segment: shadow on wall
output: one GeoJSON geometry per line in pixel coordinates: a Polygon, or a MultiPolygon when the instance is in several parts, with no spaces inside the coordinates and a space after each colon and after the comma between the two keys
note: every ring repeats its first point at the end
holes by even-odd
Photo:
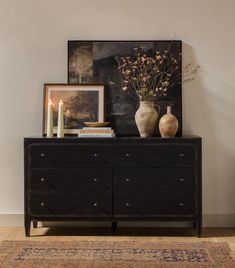
{"type": "MultiPolygon", "coordinates": [[[[235,94],[233,86],[214,73],[209,73],[207,67],[201,66],[193,81],[185,82],[182,93],[183,103],[183,124],[184,134],[196,134],[202,136],[203,142],[203,213],[214,213],[218,214],[235,213],[234,205],[235,203],[235,125],[235,119],[233,111],[234,100],[235,94]]],[[[199,64],[195,55],[193,47],[183,42],[183,65],[192,62],[199,64]]]]}

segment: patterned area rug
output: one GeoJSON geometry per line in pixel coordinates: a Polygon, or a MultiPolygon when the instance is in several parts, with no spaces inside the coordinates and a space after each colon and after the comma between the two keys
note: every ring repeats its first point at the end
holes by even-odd
{"type": "Polygon", "coordinates": [[[211,267],[222,268],[235,268],[235,261],[231,259],[229,247],[226,243],[201,242],[189,243],[169,243],[147,242],[134,242],[116,241],[110,242],[66,241],[60,242],[12,241],[5,241],[0,244],[0,267],[3,268],[40,268],[44,267],[49,268],[128,268],[152,268],[161,267],[165,268],[170,267],[178,268],[196,267],[207,268],[211,267]]]}

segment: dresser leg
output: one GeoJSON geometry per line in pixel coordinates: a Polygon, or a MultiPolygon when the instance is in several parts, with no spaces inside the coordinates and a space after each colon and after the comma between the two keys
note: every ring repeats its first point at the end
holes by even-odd
{"type": "Polygon", "coordinates": [[[26,237],[29,237],[30,236],[30,232],[31,222],[30,218],[26,217],[25,220],[25,233],[26,237]]]}
{"type": "Polygon", "coordinates": [[[196,222],[193,222],[193,229],[196,230],[197,228],[197,226],[196,222]]]}
{"type": "Polygon", "coordinates": [[[37,228],[38,224],[38,222],[37,221],[33,221],[33,228],[37,228]]]}
{"type": "Polygon", "coordinates": [[[112,222],[112,231],[115,232],[117,228],[117,222],[112,222]]]}
{"type": "Polygon", "coordinates": [[[201,221],[198,221],[197,224],[197,234],[200,239],[201,236],[202,229],[202,225],[201,221]]]}

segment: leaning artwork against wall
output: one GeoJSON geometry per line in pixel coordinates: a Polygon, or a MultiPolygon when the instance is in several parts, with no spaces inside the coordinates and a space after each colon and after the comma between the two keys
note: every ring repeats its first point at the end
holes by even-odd
{"type": "MultiPolygon", "coordinates": [[[[117,134],[126,135],[136,135],[138,132],[134,118],[135,113],[139,106],[139,100],[135,92],[124,92],[122,81],[118,67],[118,58],[122,57],[127,57],[134,58],[136,54],[137,49],[141,49],[152,58],[158,51],[167,52],[168,60],[172,57],[180,59],[177,63],[177,70],[171,79],[178,79],[174,86],[172,86],[167,95],[159,98],[156,102],[156,106],[160,111],[160,117],[166,113],[166,107],[171,105],[173,114],[178,118],[179,122],[178,136],[182,136],[182,83],[181,79],[182,73],[182,64],[181,60],[182,42],[169,40],[159,41],[79,41],[73,40],[68,42],[68,83],[72,84],[101,83],[107,85],[106,108],[106,119],[111,122],[112,127],[115,129],[117,134]]],[[[159,135],[159,131],[157,127],[155,134],[159,135]]]]}

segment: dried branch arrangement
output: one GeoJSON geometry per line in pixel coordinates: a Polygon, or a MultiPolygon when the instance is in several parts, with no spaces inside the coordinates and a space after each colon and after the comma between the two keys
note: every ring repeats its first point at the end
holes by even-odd
{"type": "Polygon", "coordinates": [[[192,63],[190,63],[188,64],[184,66],[183,65],[182,72],[182,82],[185,82],[190,81],[195,79],[195,77],[194,76],[200,67],[199,65],[192,63]]]}
{"type": "Polygon", "coordinates": [[[169,48],[163,51],[155,51],[152,55],[148,55],[142,48],[136,48],[136,56],[122,56],[116,58],[118,63],[118,69],[121,75],[123,85],[122,89],[125,91],[130,90],[134,90],[139,98],[140,101],[153,101],[163,96],[167,96],[168,91],[173,87],[181,82],[193,79],[192,74],[196,72],[199,66],[193,66],[191,63],[183,68],[183,75],[180,69],[182,56],[180,52],[176,58],[171,52],[171,48],[169,45],[169,48]]]}

